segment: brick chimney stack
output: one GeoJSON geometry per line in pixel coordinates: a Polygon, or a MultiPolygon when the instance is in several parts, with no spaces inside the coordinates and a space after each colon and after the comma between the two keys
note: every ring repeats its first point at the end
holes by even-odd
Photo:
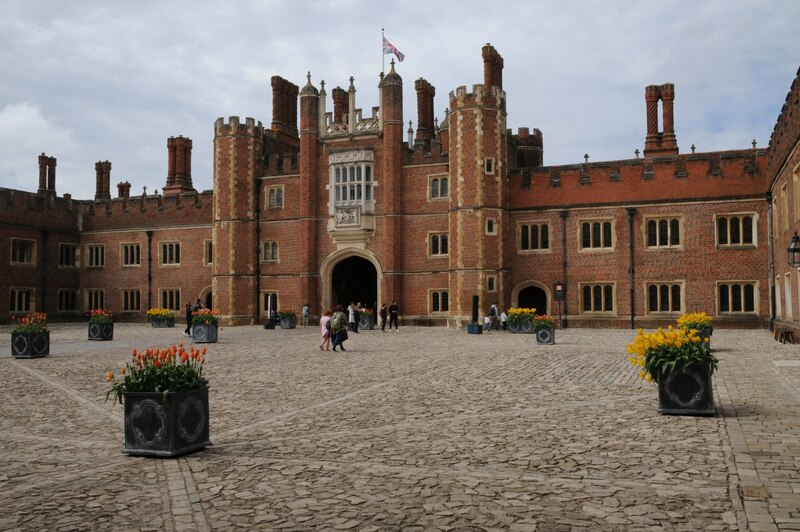
{"type": "Polygon", "coordinates": [[[272,93],[272,117],[271,130],[279,133],[283,133],[292,137],[298,137],[298,123],[297,118],[298,96],[299,90],[298,86],[279,76],[273,76],[271,79],[272,93]]]}
{"type": "Polygon", "coordinates": [[[343,123],[344,119],[343,117],[349,114],[349,93],[343,89],[339,85],[332,90],[332,97],[334,106],[333,117],[333,123],[343,123]]]}
{"type": "Polygon", "coordinates": [[[96,172],[96,191],[95,200],[110,199],[110,182],[111,162],[107,161],[100,161],[95,164],[96,172]]]}
{"type": "Polygon", "coordinates": [[[186,137],[179,136],[177,137],[171,137],[167,140],[168,154],[168,172],[166,185],[163,190],[164,196],[181,194],[183,192],[192,192],[196,189],[193,188],[191,172],[191,162],[192,140],[186,137]]]}
{"type": "Polygon", "coordinates": [[[645,141],[644,155],[648,157],[678,154],[679,150],[674,129],[674,116],[673,112],[675,93],[673,84],[668,83],[660,85],[650,85],[645,88],[645,95],[647,114],[647,135],[645,141]],[[658,101],[662,101],[662,118],[663,130],[659,132],[658,101]]]}
{"type": "Polygon", "coordinates": [[[435,93],[435,88],[427,81],[422,78],[415,81],[415,87],[417,95],[418,124],[415,141],[421,141],[425,143],[429,150],[430,142],[434,136],[434,115],[433,104],[435,93]]]}
{"type": "Polygon", "coordinates": [[[487,93],[490,92],[491,87],[495,86],[501,89],[503,85],[502,80],[502,73],[504,65],[503,59],[493,46],[487,43],[482,49],[482,55],[484,62],[484,85],[487,93]]]}
{"type": "Polygon", "coordinates": [[[117,184],[118,192],[118,198],[130,198],[130,193],[131,183],[127,182],[121,182],[117,184]]]}
{"type": "Polygon", "coordinates": [[[47,191],[47,164],[48,158],[43,151],[42,154],[38,157],[39,169],[39,186],[37,192],[39,194],[45,194],[47,191]]]}

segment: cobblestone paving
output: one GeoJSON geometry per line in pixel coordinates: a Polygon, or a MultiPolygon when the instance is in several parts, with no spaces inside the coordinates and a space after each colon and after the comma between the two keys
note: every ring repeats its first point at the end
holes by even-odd
{"type": "Polygon", "coordinates": [[[800,347],[775,343],[768,331],[716,331],[713,340],[722,364],[715,378],[716,417],[659,416],[655,386],[640,381],[624,355],[632,331],[571,329],[557,332],[556,346],[536,346],[532,336],[494,332],[479,336],[441,328],[405,328],[398,333],[367,331],[351,336],[345,353],[319,352],[317,328],[267,331],[257,327],[224,328],[218,344],[208,345],[212,448],[174,460],[124,456],[122,407],[104,401],[108,387],[102,373],[125,365],[132,347],[167,346],[180,340],[181,329],[153,329],[138,324],[117,324],[113,342],[87,342],[85,325],[53,325],[51,355],[45,359],[12,360],[8,326],[0,329],[0,530],[438,530],[800,530],[800,347]]]}

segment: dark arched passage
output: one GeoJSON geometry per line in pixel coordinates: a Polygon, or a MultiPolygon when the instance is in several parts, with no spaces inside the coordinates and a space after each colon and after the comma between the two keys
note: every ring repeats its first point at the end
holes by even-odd
{"type": "Polygon", "coordinates": [[[332,287],[333,305],[341,304],[345,306],[352,302],[360,302],[364,307],[374,308],[377,302],[377,274],[375,266],[368,260],[361,257],[354,256],[341,260],[334,268],[332,274],[332,287]]]}
{"type": "Polygon", "coordinates": [[[547,314],[547,296],[544,290],[537,286],[529,286],[520,291],[518,297],[518,306],[522,308],[535,308],[537,314],[547,314]]]}

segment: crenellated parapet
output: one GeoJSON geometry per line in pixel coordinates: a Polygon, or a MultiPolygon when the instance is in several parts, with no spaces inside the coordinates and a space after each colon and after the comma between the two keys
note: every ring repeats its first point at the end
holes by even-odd
{"type": "Polygon", "coordinates": [[[550,207],[626,203],[659,202],[728,198],[761,197],[767,189],[767,151],[750,149],[588,163],[532,168],[516,169],[510,173],[511,200],[512,208],[550,207]]]}
{"type": "Polygon", "coordinates": [[[231,116],[227,122],[221,117],[216,120],[214,125],[215,137],[228,136],[243,136],[256,137],[260,139],[264,137],[264,127],[260,121],[256,122],[254,118],[247,117],[242,124],[238,116],[231,116]]]}
{"type": "Polygon", "coordinates": [[[82,214],[83,230],[128,228],[133,227],[148,227],[198,225],[209,225],[212,220],[212,206],[213,192],[208,190],[201,192],[194,191],[165,196],[161,195],[146,195],[81,202],[80,206],[82,214]]]}
{"type": "Polygon", "coordinates": [[[768,171],[771,178],[776,178],[800,140],[800,69],[798,69],[796,76],[792,83],[770,138],[768,150],[768,171]]]}
{"type": "Polygon", "coordinates": [[[65,193],[63,197],[54,196],[47,191],[41,194],[18,190],[4,188],[0,188],[0,224],[19,225],[30,227],[57,229],[70,231],[77,230],[78,213],[85,202],[72,200],[71,195],[65,193]]]}
{"type": "Polygon", "coordinates": [[[451,114],[459,110],[474,107],[492,107],[505,108],[506,93],[501,88],[494,86],[487,90],[485,86],[480,84],[474,84],[471,92],[467,92],[466,86],[460,86],[456,90],[449,93],[450,109],[451,114]]]}
{"type": "Polygon", "coordinates": [[[543,133],[535,127],[532,134],[529,128],[525,127],[520,127],[515,135],[510,129],[507,132],[509,147],[508,155],[510,168],[527,168],[538,167],[543,164],[543,133]]]}

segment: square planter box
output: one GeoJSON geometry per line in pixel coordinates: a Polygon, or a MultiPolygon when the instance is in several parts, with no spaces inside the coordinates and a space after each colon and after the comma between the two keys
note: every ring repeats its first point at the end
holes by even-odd
{"type": "Polygon", "coordinates": [[[151,326],[155,328],[170,328],[175,326],[175,318],[156,318],[150,320],[151,326]]]}
{"type": "Polygon", "coordinates": [[[541,328],[535,330],[536,342],[538,344],[551,345],[555,344],[555,332],[554,328],[541,328]]]}
{"type": "Polygon", "coordinates": [[[707,366],[699,365],[689,366],[684,372],[674,372],[660,376],[658,380],[659,398],[659,413],[666,414],[697,415],[714,415],[714,408],[711,375],[707,366]]]}
{"type": "Polygon", "coordinates": [[[209,417],[208,388],[174,392],[166,394],[138,392],[123,392],[125,416],[125,446],[122,452],[133,455],[168,457],[174,457],[198,450],[210,445],[209,434],[209,417]]]}
{"type": "Polygon", "coordinates": [[[193,341],[196,343],[217,343],[218,339],[218,326],[211,324],[196,324],[192,326],[192,331],[193,341]]]}
{"type": "Polygon", "coordinates": [[[111,323],[88,323],[88,339],[93,340],[106,341],[113,340],[114,325],[112,321],[111,323]]]}
{"type": "Polygon", "coordinates": [[[290,318],[280,318],[279,322],[282,329],[295,329],[296,327],[296,319],[290,318]]]}
{"type": "Polygon", "coordinates": [[[374,330],[374,319],[369,317],[360,317],[358,324],[359,330],[374,330]]]}
{"type": "Polygon", "coordinates": [[[23,333],[17,332],[12,332],[11,344],[12,350],[12,356],[15,358],[36,358],[48,356],[50,344],[49,331],[42,332],[27,332],[23,333]]]}
{"type": "Polygon", "coordinates": [[[528,320],[522,321],[508,322],[508,331],[512,333],[530,334],[534,332],[532,322],[528,320]]]}

